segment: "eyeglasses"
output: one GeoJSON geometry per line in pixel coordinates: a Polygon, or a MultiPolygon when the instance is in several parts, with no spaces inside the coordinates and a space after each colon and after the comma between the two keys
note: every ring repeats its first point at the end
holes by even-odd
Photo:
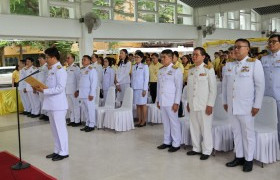
{"type": "Polygon", "coordinates": [[[271,40],[266,42],[269,44],[277,44],[275,43],[280,42],[275,40],[271,40]]]}
{"type": "Polygon", "coordinates": [[[243,47],[249,47],[247,46],[233,46],[233,49],[238,49],[238,50],[242,48],[243,47]]]}

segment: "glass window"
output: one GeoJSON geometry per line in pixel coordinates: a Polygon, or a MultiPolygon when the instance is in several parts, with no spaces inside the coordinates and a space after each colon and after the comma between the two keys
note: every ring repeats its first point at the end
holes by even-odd
{"type": "Polygon", "coordinates": [[[102,19],[110,19],[110,10],[104,9],[93,9],[93,13],[94,13],[99,17],[102,19]]]}
{"type": "Polygon", "coordinates": [[[174,23],[174,12],[175,8],[174,5],[164,4],[160,4],[159,7],[159,22],[162,23],[174,23]]]}
{"type": "Polygon", "coordinates": [[[146,10],[155,11],[156,5],[155,1],[151,0],[138,0],[138,10],[146,10]]]}
{"type": "Polygon", "coordinates": [[[193,8],[190,6],[189,6],[180,0],[178,0],[177,3],[177,13],[180,14],[192,14],[193,12],[193,8]]]}
{"type": "Polygon", "coordinates": [[[193,25],[193,17],[189,17],[179,16],[177,19],[177,24],[192,25],[193,25]]]}
{"type": "Polygon", "coordinates": [[[235,26],[234,21],[230,21],[232,20],[228,21],[228,28],[231,29],[235,29],[235,26]]]}
{"type": "Polygon", "coordinates": [[[110,0],[93,0],[93,6],[110,6],[110,0]]]}
{"type": "Polygon", "coordinates": [[[164,2],[168,2],[175,3],[177,1],[175,0],[158,0],[164,2]]]}
{"type": "Polygon", "coordinates": [[[139,13],[138,16],[138,22],[155,22],[155,14],[143,13],[139,13]]]}
{"type": "Polygon", "coordinates": [[[62,7],[50,6],[50,16],[52,17],[65,18],[69,18],[69,9],[67,8],[62,7]]]}
{"type": "Polygon", "coordinates": [[[11,14],[31,15],[38,16],[39,14],[39,5],[38,0],[10,0],[10,10],[11,14]]]}
{"type": "Polygon", "coordinates": [[[116,20],[120,20],[133,21],[135,20],[134,13],[134,8],[135,10],[134,4],[134,0],[114,0],[114,19],[116,20]]]}

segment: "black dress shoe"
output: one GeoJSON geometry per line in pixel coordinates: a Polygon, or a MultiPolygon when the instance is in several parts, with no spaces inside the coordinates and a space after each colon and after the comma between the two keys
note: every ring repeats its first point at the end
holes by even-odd
{"type": "Polygon", "coordinates": [[[34,118],[36,118],[40,116],[40,114],[36,115],[33,114],[29,117],[34,118]]]}
{"type": "Polygon", "coordinates": [[[168,150],[168,152],[175,152],[179,150],[181,148],[179,147],[175,147],[171,146],[168,150]]]}
{"type": "Polygon", "coordinates": [[[45,121],[49,121],[49,117],[45,115],[44,116],[43,120],[45,121]]]}
{"type": "Polygon", "coordinates": [[[201,155],[201,153],[199,152],[194,151],[190,151],[186,153],[188,154],[187,155],[191,156],[196,155],[201,155]]]}
{"type": "Polygon", "coordinates": [[[235,158],[233,161],[226,163],[226,166],[229,167],[235,167],[240,165],[244,165],[245,161],[245,159],[243,158],[235,158]]]}
{"type": "Polygon", "coordinates": [[[245,159],[245,162],[243,166],[243,171],[246,172],[251,172],[253,168],[253,161],[246,161],[245,159]]]}
{"type": "Polygon", "coordinates": [[[18,114],[24,115],[27,113],[24,111],[18,114]]]}
{"type": "Polygon", "coordinates": [[[170,146],[172,145],[163,144],[159,146],[158,145],[157,149],[164,149],[172,147],[170,146]]]}
{"type": "Polygon", "coordinates": [[[41,114],[39,118],[41,120],[43,120],[45,115],[41,114]]]}
{"type": "Polygon", "coordinates": [[[139,127],[143,127],[146,126],[146,123],[145,123],[141,125],[140,123],[139,127]]]}
{"type": "Polygon", "coordinates": [[[28,116],[26,117],[30,117],[34,115],[30,113],[26,115],[28,116]]]}
{"type": "Polygon", "coordinates": [[[47,155],[46,158],[55,158],[53,157],[58,156],[58,154],[54,153],[47,155]]]}
{"type": "Polygon", "coordinates": [[[86,126],[83,128],[79,130],[84,131],[90,127],[86,126]]]}
{"type": "Polygon", "coordinates": [[[79,123],[74,123],[73,122],[72,127],[76,127],[82,125],[80,121],[79,123]]]}
{"type": "Polygon", "coordinates": [[[86,132],[90,132],[94,130],[96,128],[92,127],[88,127],[85,131],[86,132]]]}
{"type": "Polygon", "coordinates": [[[61,156],[63,155],[58,155],[52,158],[53,161],[59,161],[69,157],[69,155],[61,156]]]}
{"type": "Polygon", "coordinates": [[[137,127],[140,127],[140,124],[136,124],[133,126],[137,127]]]}
{"type": "Polygon", "coordinates": [[[74,122],[71,122],[66,125],[68,126],[73,126],[74,122]]]}
{"type": "Polygon", "coordinates": [[[200,160],[207,160],[209,157],[209,155],[202,154],[200,157],[200,160]]]}

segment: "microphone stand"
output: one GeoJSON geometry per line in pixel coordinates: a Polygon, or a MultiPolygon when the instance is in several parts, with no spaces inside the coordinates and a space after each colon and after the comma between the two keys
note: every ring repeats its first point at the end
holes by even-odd
{"type": "Polygon", "coordinates": [[[18,162],[14,165],[10,167],[14,170],[18,170],[25,169],[30,167],[30,164],[25,162],[22,162],[21,149],[21,140],[20,129],[19,114],[19,110],[18,93],[18,86],[20,82],[31,76],[40,72],[39,70],[38,70],[34,72],[20,80],[16,83],[15,82],[16,92],[16,101],[17,113],[17,117],[18,133],[18,137],[19,153],[19,162],[18,162]]]}

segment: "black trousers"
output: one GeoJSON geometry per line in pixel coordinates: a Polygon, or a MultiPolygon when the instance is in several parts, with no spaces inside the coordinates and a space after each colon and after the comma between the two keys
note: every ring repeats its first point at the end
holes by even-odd
{"type": "Polygon", "coordinates": [[[154,104],[157,96],[157,82],[151,82],[149,83],[150,89],[150,94],[152,98],[152,101],[154,104]]]}

